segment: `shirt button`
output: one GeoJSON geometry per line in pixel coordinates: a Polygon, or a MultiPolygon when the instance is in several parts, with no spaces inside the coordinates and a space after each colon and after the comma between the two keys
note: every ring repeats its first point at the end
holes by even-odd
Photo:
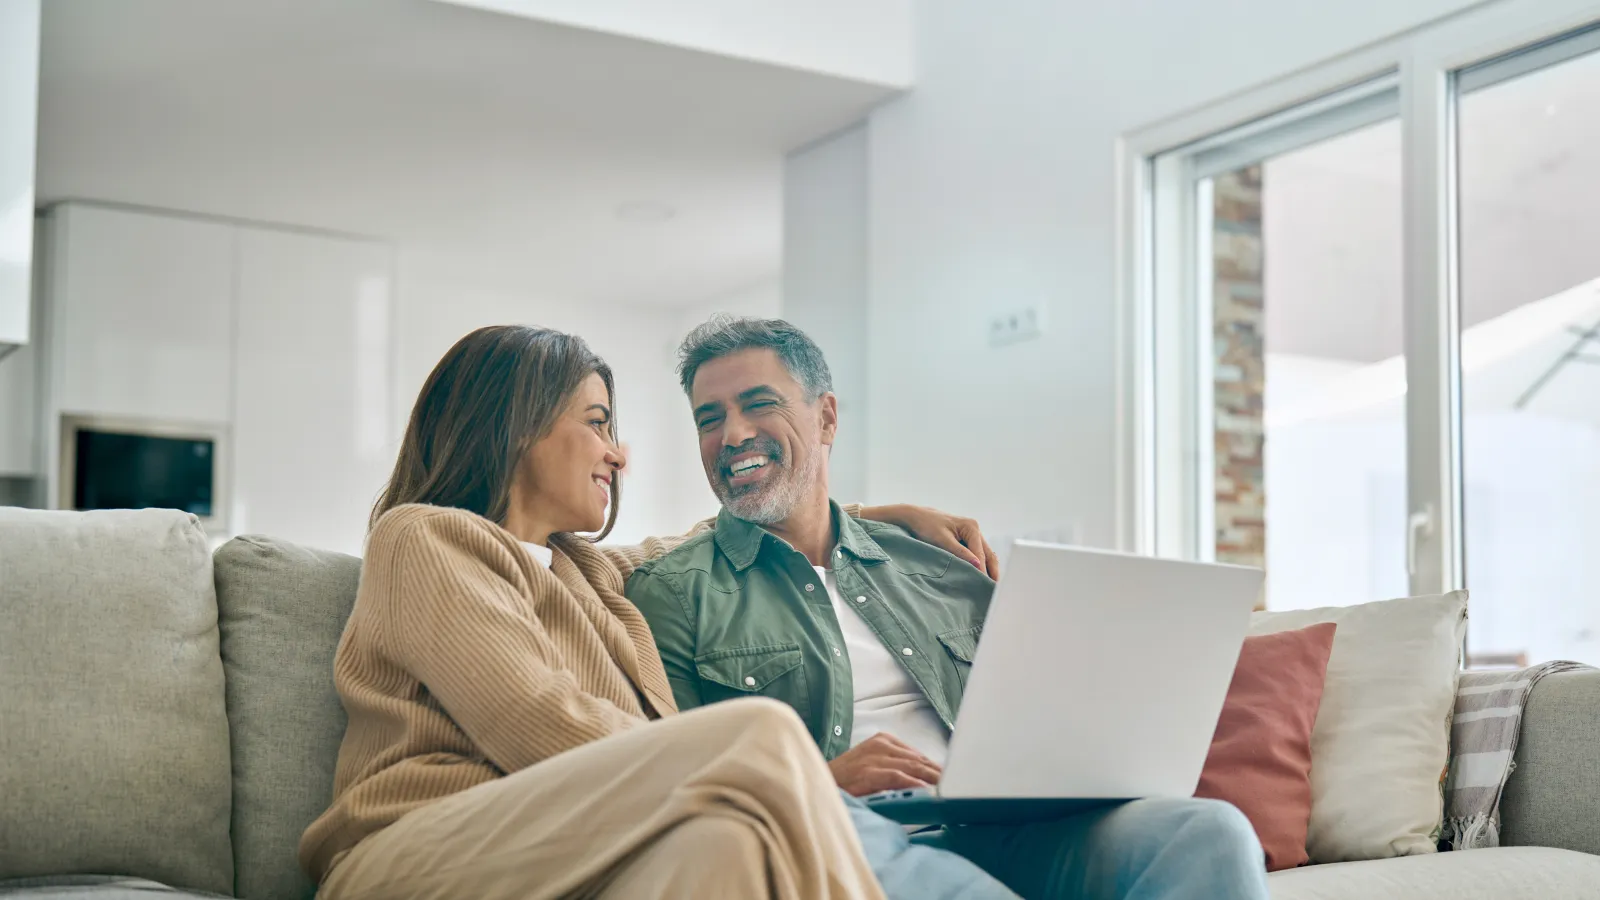
{"type": "Polygon", "coordinates": [[[833,733],[837,736],[842,735],[842,726],[834,726],[833,733]]]}
{"type": "Polygon", "coordinates": [[[867,597],[863,596],[858,596],[854,599],[858,604],[866,602],[867,597]]]}
{"type": "Polygon", "coordinates": [[[834,653],[837,657],[841,655],[841,651],[838,648],[834,647],[836,648],[832,648],[834,653]]]}
{"type": "Polygon", "coordinates": [[[903,655],[909,656],[913,655],[913,649],[908,647],[902,649],[903,655]]]}
{"type": "Polygon", "coordinates": [[[836,550],[836,557],[842,559],[843,554],[841,550],[836,550]]]}
{"type": "Polygon", "coordinates": [[[744,678],[744,683],[748,686],[753,686],[756,684],[756,680],[752,677],[748,676],[744,678]]]}
{"type": "Polygon", "coordinates": [[[814,584],[809,583],[805,585],[805,590],[808,592],[813,592],[815,587],[814,584]]]}

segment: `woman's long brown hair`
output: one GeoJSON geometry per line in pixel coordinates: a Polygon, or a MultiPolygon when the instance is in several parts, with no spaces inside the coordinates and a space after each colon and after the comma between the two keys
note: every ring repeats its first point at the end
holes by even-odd
{"type": "MultiPolygon", "coordinates": [[[[438,363],[424,385],[412,411],[393,473],[374,508],[369,525],[395,506],[418,503],[466,509],[500,524],[506,519],[513,476],[522,457],[533,444],[547,435],[585,379],[592,373],[602,377],[612,409],[611,438],[616,441],[614,378],[611,370],[579,337],[532,326],[503,325],[479,328],[459,340],[438,363]]],[[[606,524],[594,540],[600,540],[613,529],[620,502],[621,478],[618,472],[611,483],[611,501],[606,524]]]]}

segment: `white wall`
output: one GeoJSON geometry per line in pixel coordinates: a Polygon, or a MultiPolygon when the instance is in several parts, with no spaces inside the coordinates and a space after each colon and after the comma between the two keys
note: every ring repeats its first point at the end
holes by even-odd
{"type": "Polygon", "coordinates": [[[911,85],[913,60],[911,36],[912,0],[674,0],[670,3],[650,0],[448,0],[444,1],[738,58],[790,67],[895,87],[911,85]]]}
{"type": "Polygon", "coordinates": [[[1096,4],[1014,0],[998,4],[929,0],[916,6],[917,89],[877,110],[870,119],[870,220],[871,274],[869,395],[873,423],[867,469],[868,497],[874,501],[911,499],[975,516],[995,533],[1081,522],[1081,538],[1098,546],[1115,544],[1114,143],[1119,134],[1470,5],[1466,0],[1354,0],[1340,4],[1243,0],[1180,3],[1151,0],[1096,4]],[[1043,339],[993,351],[985,343],[984,316],[997,309],[1035,301],[1047,303],[1049,325],[1043,339]]]}
{"type": "Polygon", "coordinates": [[[868,133],[864,123],[790,155],[784,165],[784,316],[814,339],[827,357],[840,410],[840,432],[830,457],[830,488],[835,497],[863,498],[866,492],[866,450],[870,439],[867,386],[867,317],[870,249],[868,245],[868,133]]]}

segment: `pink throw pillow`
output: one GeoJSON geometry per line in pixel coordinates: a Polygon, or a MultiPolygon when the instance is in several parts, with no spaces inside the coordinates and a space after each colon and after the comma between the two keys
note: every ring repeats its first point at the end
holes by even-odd
{"type": "Polygon", "coordinates": [[[1295,630],[1246,638],[1195,796],[1229,801],[1250,820],[1265,851],[1268,872],[1300,866],[1308,861],[1306,843],[1311,807],[1311,734],[1319,709],[1336,627],[1332,622],[1295,630]]]}

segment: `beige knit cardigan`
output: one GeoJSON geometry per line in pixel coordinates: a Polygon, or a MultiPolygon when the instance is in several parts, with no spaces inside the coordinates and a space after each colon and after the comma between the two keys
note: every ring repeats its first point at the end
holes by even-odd
{"type": "Polygon", "coordinates": [[[411,810],[677,710],[646,620],[623,596],[623,585],[633,569],[712,525],[708,520],[683,537],[650,540],[638,547],[601,548],[567,534],[552,537],[552,565],[544,567],[505,529],[466,510],[407,504],[382,515],[369,537],[357,598],[335,656],[335,684],[350,719],[337,761],[333,805],[306,830],[300,845],[300,863],[319,881],[350,848],[411,810]]]}

